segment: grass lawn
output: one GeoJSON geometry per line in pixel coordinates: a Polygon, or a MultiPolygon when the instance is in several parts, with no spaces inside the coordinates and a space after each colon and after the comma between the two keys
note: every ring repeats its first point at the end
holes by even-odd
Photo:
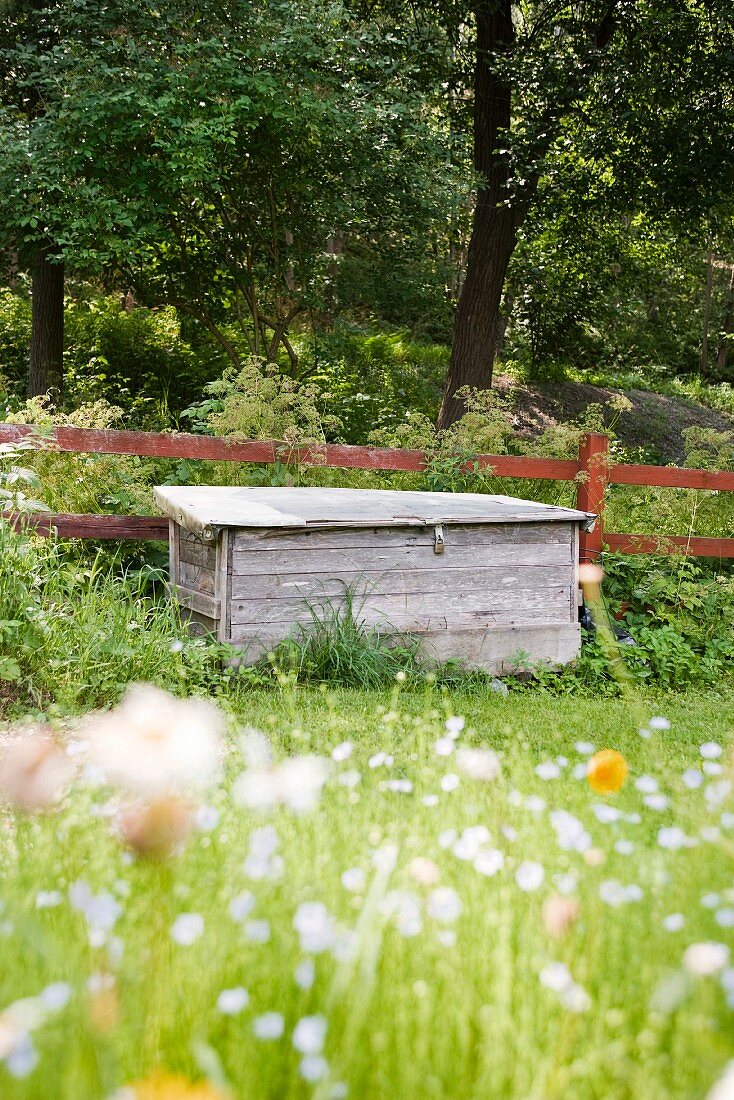
{"type": "Polygon", "coordinates": [[[120,798],[87,763],[80,734],[71,749],[81,769],[57,811],[29,818],[5,812],[1,840],[0,1097],[41,1100],[113,1097],[124,1084],[148,1080],[124,1095],[146,1097],[338,1098],[633,1098],[704,1097],[734,1054],[734,971],[723,948],[734,939],[734,798],[730,789],[734,693],[649,697],[635,709],[620,701],[454,691],[367,692],[297,687],[249,694],[228,735],[224,780],[207,793],[184,853],[159,864],[133,857],[114,834],[120,798]],[[237,725],[260,728],[272,741],[275,760],[311,753],[329,760],[329,774],[319,792],[318,763],[298,764],[276,790],[286,803],[313,791],[315,805],[300,814],[286,805],[252,810],[253,739],[244,758],[237,725]],[[629,777],[618,794],[595,794],[584,773],[589,756],[601,748],[617,748],[629,763],[629,777]],[[482,747],[500,753],[500,772],[494,779],[472,776],[481,761],[460,750],[482,747]],[[671,722],[644,738],[638,731],[653,715],[671,722]]]}

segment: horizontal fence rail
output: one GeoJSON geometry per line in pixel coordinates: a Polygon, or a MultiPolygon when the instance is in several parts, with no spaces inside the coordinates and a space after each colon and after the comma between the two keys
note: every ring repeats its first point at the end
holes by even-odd
{"type": "MultiPolygon", "coordinates": [[[[603,527],[605,495],[609,484],[685,488],[713,491],[734,491],[734,472],[638,464],[614,464],[610,461],[608,437],[590,432],[580,443],[578,460],[502,455],[478,455],[466,464],[468,469],[487,470],[499,477],[569,481],[577,481],[577,507],[599,515],[594,531],[581,534],[580,555],[583,560],[595,558],[604,548],[623,553],[679,553],[718,558],[734,558],[734,538],[722,538],[606,533],[603,527]]],[[[35,446],[61,452],[265,464],[278,462],[337,468],[421,473],[430,462],[424,451],[331,444],[295,447],[280,441],[240,441],[183,433],[162,433],[58,427],[48,430],[32,426],[0,424],[0,444],[35,446]]],[[[168,521],[162,517],[38,513],[12,519],[16,526],[26,523],[42,534],[68,538],[165,540],[168,535],[168,521]]]]}

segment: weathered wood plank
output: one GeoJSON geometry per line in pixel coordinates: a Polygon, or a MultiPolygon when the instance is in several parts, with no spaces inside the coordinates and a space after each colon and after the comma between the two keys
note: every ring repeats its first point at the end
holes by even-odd
{"type": "Polygon", "coordinates": [[[231,596],[235,600],[317,598],[341,597],[348,591],[375,596],[420,593],[453,594],[457,592],[489,592],[503,590],[543,588],[568,584],[573,574],[571,562],[549,566],[506,565],[477,568],[464,568],[400,569],[381,571],[341,571],[333,573],[294,573],[254,574],[247,577],[237,576],[232,578],[231,596]]]}
{"type": "MultiPolygon", "coordinates": [[[[465,668],[482,670],[496,675],[517,671],[519,652],[525,653],[527,664],[548,663],[554,667],[573,661],[580,652],[581,638],[578,624],[563,624],[551,623],[492,629],[487,631],[467,630],[439,631],[420,634],[421,651],[430,663],[439,664],[458,659],[465,668]]],[[[397,635],[395,641],[403,641],[397,635]]]]}
{"type": "Polygon", "coordinates": [[[208,594],[177,584],[174,589],[175,597],[182,606],[214,620],[218,620],[220,616],[220,602],[208,594]]]}
{"type": "Polygon", "coordinates": [[[215,579],[215,595],[219,601],[221,611],[217,632],[219,641],[225,641],[230,637],[231,621],[231,589],[232,581],[231,570],[232,548],[232,532],[224,529],[217,544],[216,553],[217,557],[215,579]]]}
{"type": "Polygon", "coordinates": [[[185,532],[179,527],[181,533],[179,553],[180,559],[194,565],[200,565],[212,570],[216,569],[217,555],[216,544],[206,543],[199,539],[193,537],[183,538],[185,532]]]}
{"type": "Polygon", "coordinates": [[[6,517],[15,528],[33,528],[36,534],[46,537],[77,538],[100,540],[118,540],[122,539],[167,541],[169,527],[167,518],[159,516],[127,516],[108,514],[91,514],[23,513],[6,517]]]}
{"type": "MultiPolygon", "coordinates": [[[[385,624],[395,629],[442,628],[457,623],[459,617],[465,625],[487,625],[500,620],[507,621],[508,617],[515,621],[542,616],[548,621],[568,622],[573,593],[570,584],[546,588],[483,592],[475,591],[442,595],[420,593],[408,596],[384,596],[370,595],[354,602],[353,612],[357,621],[385,624]]],[[[338,597],[323,599],[315,596],[309,600],[298,599],[258,600],[232,600],[232,635],[237,625],[254,625],[278,622],[311,621],[310,606],[316,614],[345,607],[345,601],[338,597]]]]}
{"type": "MultiPolygon", "coordinates": [[[[495,675],[516,671],[518,666],[518,653],[525,652],[529,663],[546,662],[554,666],[564,664],[578,656],[580,649],[580,629],[578,624],[562,623],[538,622],[519,626],[497,625],[483,631],[477,628],[427,631],[407,635],[401,634],[385,635],[385,640],[400,644],[417,642],[428,665],[441,663],[456,658],[466,667],[479,669],[495,675]]],[[[280,642],[293,635],[285,626],[272,628],[269,633],[264,629],[256,636],[245,637],[235,643],[241,653],[234,663],[253,664],[268,653],[280,642]]]]}
{"type": "Polygon", "coordinates": [[[204,566],[191,564],[185,561],[180,561],[179,568],[178,584],[186,589],[190,589],[213,596],[215,595],[215,575],[214,571],[204,566]]]}
{"type": "Polygon", "coordinates": [[[179,563],[180,529],[171,519],[169,521],[169,592],[172,585],[178,582],[179,578],[179,563]]]}
{"type": "Polygon", "coordinates": [[[695,556],[718,558],[734,558],[734,538],[718,538],[678,536],[662,536],[612,533],[604,532],[604,542],[611,551],[633,554],[662,553],[666,554],[679,553],[695,556]]]}
{"type": "Polygon", "coordinates": [[[207,616],[200,614],[189,609],[182,608],[182,616],[186,620],[189,634],[195,637],[199,637],[205,634],[217,634],[217,621],[207,616]]]}
{"type": "MultiPolygon", "coordinates": [[[[237,530],[235,536],[235,553],[243,553],[253,549],[262,552],[271,550],[338,549],[371,546],[419,545],[434,548],[434,527],[424,526],[392,528],[376,527],[354,528],[303,529],[295,533],[286,529],[237,530]]],[[[467,547],[530,544],[571,545],[575,525],[534,523],[514,523],[483,525],[443,525],[444,545],[467,547]]]]}
{"type": "MultiPolygon", "coordinates": [[[[281,441],[241,441],[182,433],[160,433],[56,427],[40,445],[52,446],[56,450],[78,453],[128,454],[144,456],[261,463],[280,461],[325,466],[374,470],[417,471],[425,468],[426,459],[423,451],[330,444],[295,448],[281,441]]],[[[480,455],[467,466],[473,466],[475,460],[481,468],[490,468],[499,476],[542,478],[573,480],[580,469],[578,461],[518,456],[480,455]]],[[[2,424],[0,428],[0,442],[18,442],[30,436],[38,437],[38,427],[2,424]]]]}
{"type": "Polygon", "coordinates": [[[234,551],[232,567],[234,576],[246,579],[255,575],[272,574],[283,571],[305,574],[335,574],[343,572],[379,572],[408,570],[429,571],[451,568],[471,570],[517,564],[545,566],[566,565],[571,569],[571,545],[554,544],[539,544],[527,546],[509,543],[494,547],[463,547],[446,544],[443,555],[435,555],[433,545],[415,545],[312,550],[290,550],[277,555],[256,551],[245,553],[234,551]]]}

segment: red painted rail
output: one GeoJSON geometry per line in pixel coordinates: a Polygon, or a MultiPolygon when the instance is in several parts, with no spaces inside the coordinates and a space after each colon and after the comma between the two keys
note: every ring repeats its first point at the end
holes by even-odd
{"type": "MultiPolygon", "coordinates": [[[[582,536],[580,551],[582,559],[595,558],[604,547],[623,553],[681,553],[719,558],[734,558],[734,538],[712,538],[606,533],[603,528],[604,500],[609,483],[684,488],[714,491],[734,491],[734,472],[647,465],[613,464],[609,458],[609,441],[605,435],[590,433],[581,441],[578,460],[499,455],[479,455],[470,464],[502,477],[577,481],[577,506],[582,510],[599,514],[595,530],[582,536]]],[[[0,424],[0,443],[19,443],[38,440],[38,445],[64,452],[112,454],[205,461],[226,461],[265,464],[277,461],[329,467],[389,471],[423,471],[429,462],[423,451],[329,444],[294,447],[279,441],[239,441],[182,433],[155,433],[58,427],[46,432],[32,426],[0,424]]],[[[59,536],[101,539],[166,539],[167,521],[159,517],[104,515],[36,514],[22,519],[44,535],[55,531],[59,536]]]]}

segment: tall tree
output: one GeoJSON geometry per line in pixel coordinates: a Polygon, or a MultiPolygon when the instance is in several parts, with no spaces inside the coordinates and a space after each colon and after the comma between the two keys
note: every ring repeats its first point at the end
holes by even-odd
{"type": "MultiPolygon", "coordinates": [[[[502,321],[501,306],[507,271],[523,223],[554,157],[572,154],[615,176],[618,203],[664,206],[681,216],[716,202],[717,189],[730,190],[731,148],[732,31],[734,16],[729,0],[711,0],[704,6],[693,0],[544,0],[520,4],[510,0],[477,0],[465,14],[474,49],[473,102],[474,160],[478,181],[466,277],[456,313],[452,357],[438,426],[446,427],[463,414],[464,405],[457,393],[463,387],[489,388],[502,321]]],[[[454,4],[444,6],[455,20],[454,4]]]]}
{"type": "Polygon", "coordinates": [[[30,200],[23,205],[23,176],[33,172],[31,131],[47,107],[43,91],[34,78],[39,59],[53,49],[58,40],[54,7],[43,0],[8,0],[0,5],[0,108],[15,145],[5,164],[13,176],[6,193],[6,203],[15,209],[10,236],[0,243],[15,251],[21,264],[32,269],[32,335],[29,349],[28,394],[32,396],[50,393],[58,400],[63,384],[64,303],[64,268],[54,241],[45,236],[30,200]],[[27,155],[18,159],[19,152],[27,155]]]}

